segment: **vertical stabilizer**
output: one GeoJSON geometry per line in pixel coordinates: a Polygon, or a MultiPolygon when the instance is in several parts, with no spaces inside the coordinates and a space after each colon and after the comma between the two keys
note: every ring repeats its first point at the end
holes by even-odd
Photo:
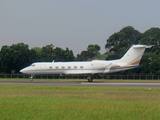
{"type": "Polygon", "coordinates": [[[153,46],[139,45],[133,45],[127,52],[120,60],[120,62],[125,63],[127,64],[125,65],[138,65],[139,64],[144,52],[146,48],[149,48],[153,46]]]}

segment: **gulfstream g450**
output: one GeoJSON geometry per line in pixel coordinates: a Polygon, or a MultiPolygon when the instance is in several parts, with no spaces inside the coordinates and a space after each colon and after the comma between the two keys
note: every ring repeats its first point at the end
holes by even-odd
{"type": "Polygon", "coordinates": [[[139,45],[133,45],[126,53],[121,59],[115,60],[108,60],[110,61],[102,60],[98,60],[78,62],[38,62],[34,63],[31,65],[21,70],[20,72],[26,74],[31,74],[30,80],[32,81],[34,76],[34,75],[39,74],[61,74],[61,75],[65,74],[69,75],[70,74],[83,74],[87,75],[87,78],[89,82],[92,82],[92,75],[96,75],[99,74],[99,75],[108,73],[112,73],[126,70],[138,67],[141,59],[146,48],[149,48],[153,46],[139,45]]]}

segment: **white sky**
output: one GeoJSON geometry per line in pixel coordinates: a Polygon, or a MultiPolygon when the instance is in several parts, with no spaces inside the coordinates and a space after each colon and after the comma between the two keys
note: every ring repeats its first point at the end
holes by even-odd
{"type": "Polygon", "coordinates": [[[64,49],[67,47],[74,52],[75,55],[86,49],[89,44],[98,44],[101,48],[101,53],[105,53],[105,49],[106,39],[115,32],[117,32],[124,27],[128,26],[132,26],[139,31],[143,32],[153,27],[160,27],[160,0],[97,0],[0,0],[0,48],[4,45],[10,45],[22,42],[29,45],[30,48],[35,47],[42,47],[46,45],[52,44],[56,47],[60,47],[64,49]]]}

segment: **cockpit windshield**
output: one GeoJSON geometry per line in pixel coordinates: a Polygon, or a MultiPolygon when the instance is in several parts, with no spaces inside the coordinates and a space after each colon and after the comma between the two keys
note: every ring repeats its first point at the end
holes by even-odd
{"type": "Polygon", "coordinates": [[[30,65],[30,67],[35,67],[35,64],[31,64],[33,65],[30,65]]]}

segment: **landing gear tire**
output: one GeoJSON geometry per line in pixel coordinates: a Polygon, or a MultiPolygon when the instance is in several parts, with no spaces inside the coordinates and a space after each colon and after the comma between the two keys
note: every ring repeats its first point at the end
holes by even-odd
{"type": "Polygon", "coordinates": [[[87,76],[88,82],[92,82],[92,80],[93,80],[91,75],[89,75],[87,76]]]}
{"type": "Polygon", "coordinates": [[[30,77],[30,82],[33,82],[33,77],[30,77]]]}
{"type": "Polygon", "coordinates": [[[88,79],[88,82],[92,82],[93,79],[91,78],[92,79],[88,79]]]}

